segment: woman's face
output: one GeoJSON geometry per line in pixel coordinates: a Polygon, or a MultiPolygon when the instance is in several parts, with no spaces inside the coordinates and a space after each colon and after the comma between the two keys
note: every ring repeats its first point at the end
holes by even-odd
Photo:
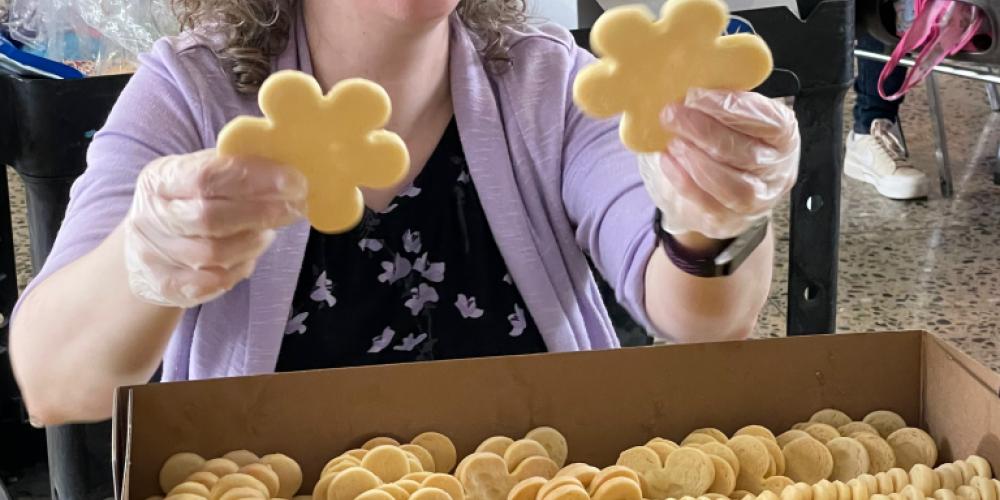
{"type": "Polygon", "coordinates": [[[397,21],[417,23],[435,22],[447,17],[457,6],[460,0],[353,0],[358,4],[358,8],[372,15],[384,17],[397,21]]]}

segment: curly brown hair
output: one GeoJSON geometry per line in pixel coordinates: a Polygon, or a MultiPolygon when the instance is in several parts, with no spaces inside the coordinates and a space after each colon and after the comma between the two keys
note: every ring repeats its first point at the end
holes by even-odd
{"type": "MultiPolygon", "coordinates": [[[[291,11],[296,0],[172,0],[173,6],[183,27],[191,29],[207,25],[220,31],[226,41],[219,57],[231,71],[235,87],[242,93],[255,93],[271,72],[271,58],[281,52],[287,44],[292,20],[291,11]]],[[[457,11],[464,23],[484,41],[482,52],[487,61],[503,66],[510,63],[505,44],[504,27],[517,27],[526,22],[524,0],[460,0],[457,11]]]]}

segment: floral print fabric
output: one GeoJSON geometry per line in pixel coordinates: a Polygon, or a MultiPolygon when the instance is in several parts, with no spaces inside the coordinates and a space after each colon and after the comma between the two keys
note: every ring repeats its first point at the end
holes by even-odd
{"type": "Polygon", "coordinates": [[[546,347],[510,275],[494,240],[465,161],[456,124],[453,120],[424,168],[411,187],[400,194],[380,214],[367,210],[361,224],[351,232],[338,235],[310,234],[276,370],[285,371],[415,361],[543,352],[546,347]]]}

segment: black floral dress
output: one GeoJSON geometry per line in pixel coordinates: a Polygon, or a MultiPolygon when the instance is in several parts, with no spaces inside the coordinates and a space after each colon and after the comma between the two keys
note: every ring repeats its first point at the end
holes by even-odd
{"type": "Polygon", "coordinates": [[[497,247],[466,164],[456,124],[453,119],[425,167],[409,189],[403,192],[380,214],[367,209],[362,223],[350,232],[338,235],[310,234],[276,370],[283,371],[444,359],[543,352],[547,350],[497,247]]]}

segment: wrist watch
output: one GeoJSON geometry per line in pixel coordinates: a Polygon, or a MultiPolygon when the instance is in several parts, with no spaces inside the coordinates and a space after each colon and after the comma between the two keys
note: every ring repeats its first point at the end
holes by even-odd
{"type": "Polygon", "coordinates": [[[732,239],[724,240],[722,248],[718,251],[707,255],[701,254],[697,255],[677,241],[674,236],[664,230],[661,225],[662,213],[658,208],[654,220],[654,228],[658,239],[672,263],[683,271],[694,276],[708,278],[729,276],[752,254],[763,240],[767,233],[769,222],[769,217],[763,217],[742,234],[732,239]]]}

